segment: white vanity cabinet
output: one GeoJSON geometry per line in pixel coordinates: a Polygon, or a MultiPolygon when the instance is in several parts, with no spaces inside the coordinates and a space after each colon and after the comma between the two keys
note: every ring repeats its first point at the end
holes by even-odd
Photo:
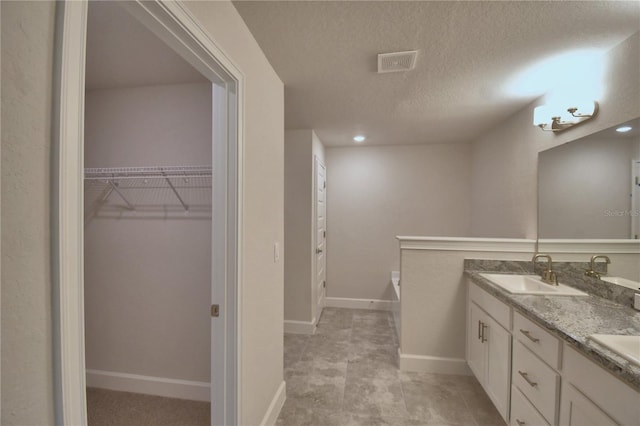
{"type": "Polygon", "coordinates": [[[468,307],[467,352],[468,363],[473,372],[504,419],[508,421],[510,398],[511,342],[510,324],[511,320],[510,308],[505,304],[472,283],[469,288],[468,307]]]}
{"type": "MultiPolygon", "coordinates": [[[[525,403],[530,404],[530,408],[538,412],[547,424],[553,425],[557,424],[557,409],[560,393],[560,375],[557,371],[560,357],[560,341],[544,329],[515,311],[512,319],[514,323],[513,359],[512,380],[513,384],[526,398],[525,403]]],[[[513,419],[519,421],[518,417],[513,419]]]]}
{"type": "Polygon", "coordinates": [[[564,383],[563,388],[561,404],[561,414],[560,425],[565,426],[616,426],[619,424],[614,421],[595,404],[569,383],[564,383]]]}
{"type": "Polygon", "coordinates": [[[563,351],[562,372],[562,396],[560,404],[560,426],[606,426],[611,425],[634,426],[640,425],[640,392],[632,388],[598,365],[581,354],[565,342],[563,351]]]}
{"type": "Polygon", "coordinates": [[[500,413],[510,426],[640,426],[640,392],[626,384],[609,371],[592,361],[538,323],[526,317],[470,281],[468,286],[467,311],[467,359],[469,366],[500,413]]]}

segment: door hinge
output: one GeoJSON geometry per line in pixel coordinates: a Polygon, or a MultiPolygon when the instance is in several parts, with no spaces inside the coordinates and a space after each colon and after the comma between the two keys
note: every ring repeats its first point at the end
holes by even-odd
{"type": "Polygon", "coordinates": [[[211,307],[211,317],[219,317],[219,305],[217,304],[212,304],[211,307]]]}
{"type": "Polygon", "coordinates": [[[323,231],[323,238],[326,238],[326,231],[323,231]]]}
{"type": "Polygon", "coordinates": [[[324,181],[323,184],[323,189],[327,188],[326,187],[326,181],[324,181]]]}
{"type": "Polygon", "coordinates": [[[323,281],[323,288],[326,288],[326,281],[327,280],[323,281]]]}

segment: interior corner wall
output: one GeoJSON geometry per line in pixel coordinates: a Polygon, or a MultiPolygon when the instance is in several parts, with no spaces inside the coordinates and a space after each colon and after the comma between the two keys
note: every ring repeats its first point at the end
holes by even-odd
{"type": "Polygon", "coordinates": [[[0,3],[1,13],[1,54],[2,58],[1,83],[2,144],[1,173],[2,208],[1,217],[2,286],[1,327],[2,346],[1,359],[1,412],[0,423],[7,426],[16,425],[54,424],[50,258],[50,166],[53,57],[55,22],[55,2],[4,2],[0,3]]]}
{"type": "Polygon", "coordinates": [[[537,157],[539,152],[585,136],[637,117],[640,113],[640,33],[636,33],[607,53],[606,58],[605,93],[599,101],[600,108],[599,113],[594,119],[561,133],[544,132],[532,125],[533,110],[537,105],[537,101],[522,109],[498,126],[472,143],[472,179],[471,204],[472,210],[471,235],[475,237],[502,237],[535,239],[537,235],[537,157]]]}
{"type": "MultiPolygon", "coordinates": [[[[311,132],[312,140],[312,153],[314,158],[317,157],[320,161],[320,162],[326,166],[326,150],[324,145],[322,141],[318,137],[313,129],[311,132]]],[[[312,162],[314,161],[312,157],[312,162]]]]}
{"type": "Polygon", "coordinates": [[[231,2],[205,2],[193,1],[185,4],[219,47],[244,75],[244,172],[242,177],[243,193],[242,203],[244,212],[241,247],[242,253],[242,280],[241,349],[242,372],[239,385],[242,401],[241,420],[243,424],[257,425],[261,423],[283,382],[283,290],[284,272],[282,256],[286,256],[286,247],[279,261],[274,262],[274,242],[284,242],[284,86],[231,2]]]}
{"type": "MultiPolygon", "coordinates": [[[[138,200],[152,201],[150,206],[141,205],[135,214],[122,209],[122,200],[114,192],[94,214],[86,214],[84,287],[85,301],[85,348],[87,369],[208,383],[210,379],[210,345],[211,337],[209,309],[211,298],[211,225],[210,197],[191,197],[192,202],[199,201],[210,206],[205,212],[192,211],[188,216],[178,211],[172,215],[164,206],[180,205],[170,189],[156,190],[153,186],[142,190],[142,194],[124,190],[135,205],[138,200]]],[[[87,91],[85,98],[85,167],[180,166],[210,166],[212,162],[212,83],[196,83],[93,90],[87,91]]],[[[95,200],[85,195],[85,202],[89,205],[95,200]]]]}
{"type": "Polygon", "coordinates": [[[470,229],[471,146],[465,143],[401,146],[339,147],[327,148],[327,297],[379,300],[392,300],[390,272],[400,268],[398,242],[395,237],[399,235],[468,236],[470,229]]]}
{"type": "Polygon", "coordinates": [[[284,319],[288,320],[308,322],[312,321],[311,296],[312,286],[312,209],[313,203],[312,130],[287,130],[285,134],[284,189],[285,232],[284,285],[284,319]]]}

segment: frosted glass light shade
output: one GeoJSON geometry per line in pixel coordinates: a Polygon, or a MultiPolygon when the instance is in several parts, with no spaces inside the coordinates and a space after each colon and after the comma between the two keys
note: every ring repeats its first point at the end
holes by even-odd
{"type": "Polygon", "coordinates": [[[551,123],[551,117],[549,109],[546,105],[540,105],[534,109],[533,120],[533,126],[539,126],[540,124],[551,123]]]}

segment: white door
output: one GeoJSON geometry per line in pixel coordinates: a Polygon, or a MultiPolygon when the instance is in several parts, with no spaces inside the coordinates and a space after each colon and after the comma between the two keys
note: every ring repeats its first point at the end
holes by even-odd
{"type": "Polygon", "coordinates": [[[319,321],[322,310],[324,306],[326,289],[326,168],[316,156],[315,158],[315,220],[315,281],[314,285],[316,298],[316,322],[319,321]]]}
{"type": "Polygon", "coordinates": [[[633,160],[632,165],[632,182],[631,205],[631,239],[640,239],[640,160],[633,160]]]}

